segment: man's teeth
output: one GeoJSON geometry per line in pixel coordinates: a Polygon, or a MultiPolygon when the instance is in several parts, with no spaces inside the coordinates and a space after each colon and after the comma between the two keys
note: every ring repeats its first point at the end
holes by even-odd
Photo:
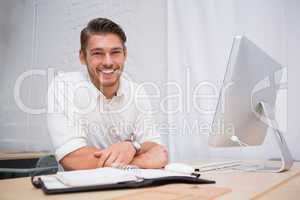
{"type": "Polygon", "coordinates": [[[109,74],[114,72],[114,70],[113,69],[109,69],[107,70],[101,70],[102,73],[109,74]]]}

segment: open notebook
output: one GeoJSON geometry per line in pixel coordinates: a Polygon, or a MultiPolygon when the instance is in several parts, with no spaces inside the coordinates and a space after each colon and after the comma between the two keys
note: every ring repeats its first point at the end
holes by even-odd
{"type": "Polygon", "coordinates": [[[192,183],[196,184],[207,183],[216,183],[213,181],[203,179],[190,175],[179,173],[158,169],[120,169],[108,167],[104,167],[106,168],[101,168],[89,170],[81,170],[65,172],[58,172],[57,174],[40,176],[38,180],[39,182],[39,187],[47,194],[69,192],[73,192],[93,190],[117,189],[126,188],[134,188],[151,186],[167,184],[172,183],[192,183]]]}

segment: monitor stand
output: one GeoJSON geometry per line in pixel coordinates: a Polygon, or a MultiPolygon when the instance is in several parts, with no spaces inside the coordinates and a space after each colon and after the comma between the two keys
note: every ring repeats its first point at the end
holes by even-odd
{"type": "Polygon", "coordinates": [[[275,119],[275,114],[273,110],[268,103],[263,102],[259,102],[258,106],[257,107],[257,112],[259,115],[260,119],[264,121],[272,130],[274,134],[276,141],[280,151],[280,157],[281,165],[276,167],[272,166],[265,166],[261,168],[255,169],[254,171],[270,172],[274,172],[276,173],[286,171],[290,169],[293,164],[294,161],[291,154],[286,142],[280,130],[277,122],[275,119]]]}

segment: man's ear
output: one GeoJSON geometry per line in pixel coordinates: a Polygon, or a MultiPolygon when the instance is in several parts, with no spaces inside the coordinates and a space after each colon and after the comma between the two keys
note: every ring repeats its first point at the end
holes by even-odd
{"type": "Polygon", "coordinates": [[[86,65],[86,56],[84,52],[82,51],[84,50],[80,50],[79,53],[79,58],[82,65],[86,65]]]}
{"type": "Polygon", "coordinates": [[[124,54],[126,60],[127,58],[127,49],[125,45],[124,47],[124,54]]]}

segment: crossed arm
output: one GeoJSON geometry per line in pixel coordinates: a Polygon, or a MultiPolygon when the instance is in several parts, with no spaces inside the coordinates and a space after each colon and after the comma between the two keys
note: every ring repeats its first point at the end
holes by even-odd
{"type": "Polygon", "coordinates": [[[135,165],[141,168],[161,168],[165,166],[168,162],[168,155],[167,151],[163,146],[153,142],[144,142],[141,146],[141,150],[137,153],[131,143],[127,141],[123,141],[112,145],[106,149],[100,149],[93,147],[84,147],[72,152],[59,161],[65,170],[71,170],[90,169],[102,167],[108,167],[115,163],[123,165],[135,165]]]}

